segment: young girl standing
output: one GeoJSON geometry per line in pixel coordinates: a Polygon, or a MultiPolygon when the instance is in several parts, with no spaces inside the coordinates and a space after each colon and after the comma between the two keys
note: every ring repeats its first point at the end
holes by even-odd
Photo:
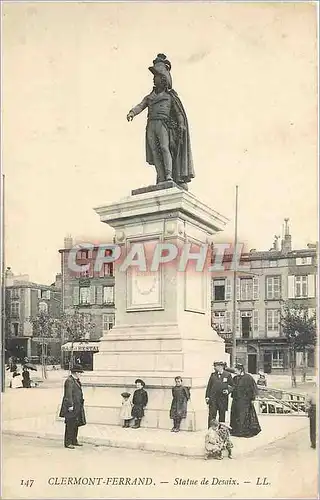
{"type": "Polygon", "coordinates": [[[170,418],[173,419],[173,423],[174,425],[171,432],[179,432],[182,419],[186,418],[187,414],[187,403],[190,398],[190,394],[189,389],[182,384],[182,378],[178,375],[175,379],[175,385],[172,389],[172,396],[173,398],[170,410],[170,418]]]}
{"type": "Polygon", "coordinates": [[[131,412],[132,410],[132,404],[130,399],[131,395],[129,392],[122,392],[121,395],[123,399],[121,408],[120,413],[120,418],[123,419],[123,427],[125,428],[129,428],[130,426],[130,421],[132,418],[131,412]]]}

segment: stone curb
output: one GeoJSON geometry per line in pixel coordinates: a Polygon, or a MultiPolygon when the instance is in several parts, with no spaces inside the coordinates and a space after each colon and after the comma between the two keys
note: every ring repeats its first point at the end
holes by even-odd
{"type": "MultiPolygon", "coordinates": [[[[204,458],[204,450],[202,450],[197,446],[183,446],[172,443],[171,444],[146,441],[146,442],[120,440],[107,438],[99,438],[82,436],[81,441],[84,443],[96,446],[101,446],[115,448],[128,449],[138,451],[155,452],[165,454],[196,458],[204,458]]],[[[41,439],[45,439],[63,442],[63,434],[59,434],[49,432],[8,430],[2,429],[2,435],[20,436],[41,439]]],[[[260,448],[264,448],[284,439],[290,435],[294,434],[301,431],[301,427],[290,432],[284,436],[280,436],[273,440],[267,443],[257,443],[257,445],[249,450],[247,450],[236,452],[237,448],[235,446],[235,453],[236,457],[248,455],[260,448]]]]}

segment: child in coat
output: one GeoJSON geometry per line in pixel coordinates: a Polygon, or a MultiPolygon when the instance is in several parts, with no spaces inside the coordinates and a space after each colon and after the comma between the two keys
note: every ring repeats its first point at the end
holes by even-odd
{"type": "Polygon", "coordinates": [[[186,418],[187,414],[187,403],[190,398],[190,394],[189,389],[182,384],[182,378],[178,375],[175,379],[175,385],[172,389],[172,397],[173,397],[170,410],[170,417],[173,421],[173,427],[171,432],[179,432],[182,419],[186,418]]]}
{"type": "Polygon", "coordinates": [[[121,395],[123,399],[121,408],[120,413],[120,418],[123,419],[123,428],[129,428],[130,426],[130,422],[132,418],[131,411],[132,413],[132,403],[130,398],[131,394],[127,392],[123,392],[121,395]]]}
{"type": "Polygon", "coordinates": [[[228,457],[232,459],[232,454],[231,450],[233,445],[230,439],[230,434],[229,429],[227,425],[222,423],[219,424],[216,420],[212,420],[209,428],[206,434],[205,439],[205,459],[212,458],[219,460],[223,460],[223,451],[226,449],[228,452],[228,457]]]}
{"type": "Polygon", "coordinates": [[[135,382],[137,388],[134,392],[132,401],[133,405],[131,415],[135,419],[135,423],[133,427],[135,429],[140,428],[141,421],[144,415],[144,410],[148,402],[148,395],[145,389],[144,390],[145,385],[144,381],[140,379],[136,379],[135,382]]]}

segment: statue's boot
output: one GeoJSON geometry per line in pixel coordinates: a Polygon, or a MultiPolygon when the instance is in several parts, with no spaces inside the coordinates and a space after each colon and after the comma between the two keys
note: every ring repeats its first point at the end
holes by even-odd
{"type": "Polygon", "coordinates": [[[188,191],[188,184],[186,183],[178,183],[179,187],[187,191],[188,191]]]}
{"type": "Polygon", "coordinates": [[[172,172],[168,170],[166,170],[165,173],[165,180],[168,181],[173,181],[172,174],[172,172]]]}

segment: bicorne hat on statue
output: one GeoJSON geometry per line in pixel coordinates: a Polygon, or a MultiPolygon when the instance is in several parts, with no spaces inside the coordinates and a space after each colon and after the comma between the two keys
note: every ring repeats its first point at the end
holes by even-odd
{"type": "Polygon", "coordinates": [[[153,66],[149,67],[149,70],[155,75],[160,75],[165,77],[167,82],[168,88],[171,89],[172,87],[172,78],[170,72],[171,68],[171,64],[169,60],[167,58],[165,54],[158,54],[156,58],[153,62],[153,66]]]}

